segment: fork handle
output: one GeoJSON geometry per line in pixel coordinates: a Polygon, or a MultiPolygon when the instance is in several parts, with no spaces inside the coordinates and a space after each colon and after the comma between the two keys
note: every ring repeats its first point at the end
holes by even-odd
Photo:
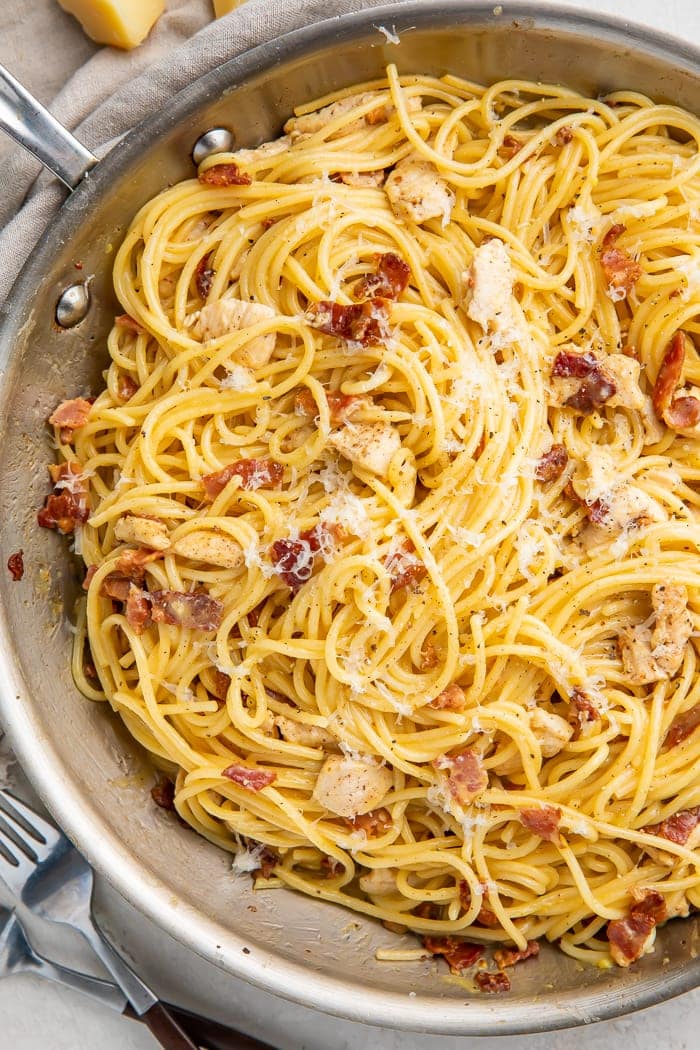
{"type": "Polygon", "coordinates": [[[32,953],[27,960],[24,971],[33,973],[58,984],[69,987],[92,998],[101,1004],[121,1012],[125,1009],[125,995],[110,982],[99,979],[52,962],[36,953],[32,953]]]}
{"type": "Polygon", "coordinates": [[[152,1007],[140,1016],[139,1020],[146,1024],[154,1037],[165,1050],[199,1050],[198,1044],[194,1043],[175,1018],[162,1002],[157,1001],[152,1007]]]}

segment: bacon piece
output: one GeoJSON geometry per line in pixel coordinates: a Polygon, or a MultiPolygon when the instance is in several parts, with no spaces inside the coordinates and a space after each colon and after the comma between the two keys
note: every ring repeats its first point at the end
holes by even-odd
{"type": "Polygon", "coordinates": [[[521,140],[509,133],[504,136],[502,144],[498,150],[499,156],[510,159],[516,155],[522,148],[524,144],[521,140]]]}
{"type": "Polygon", "coordinates": [[[88,590],[93,579],[97,571],[98,566],[93,564],[87,567],[86,574],[82,583],[82,589],[86,591],[88,590]]]}
{"type": "Polygon", "coordinates": [[[321,553],[326,556],[330,551],[334,538],[338,538],[338,532],[325,524],[319,524],[300,533],[298,539],[283,539],[275,541],[271,548],[271,559],[277,573],[291,589],[294,595],[311,577],[315,564],[315,555],[321,553]]]}
{"type": "Polygon", "coordinates": [[[177,625],[196,630],[209,631],[218,629],[222,621],[224,608],[222,603],[203,592],[194,592],[186,593],[169,590],[157,590],[150,594],[152,606],[151,616],[154,622],[162,622],[172,625],[177,625]]]}
{"type": "Polygon", "coordinates": [[[200,184],[212,187],[244,186],[252,184],[252,179],[249,174],[241,172],[236,163],[230,162],[215,165],[210,167],[205,171],[199,172],[198,177],[200,184]]]}
{"type": "Polygon", "coordinates": [[[211,290],[216,271],[209,265],[214,252],[210,252],[202,257],[195,271],[195,283],[198,294],[202,300],[206,300],[211,290]]]}
{"type": "Polygon", "coordinates": [[[693,427],[700,422],[700,400],[693,396],[685,396],[673,397],[680,381],[685,357],[686,337],[684,331],[678,331],[674,335],[662,361],[652,394],[652,402],[656,415],[666,423],[671,429],[682,430],[693,427]]]}
{"type": "Polygon", "coordinates": [[[640,888],[638,887],[631,890],[636,902],[631,906],[631,916],[644,915],[653,919],[656,924],[662,923],[668,918],[667,908],[664,896],[659,891],[647,888],[640,888]]]}
{"type": "Polygon", "coordinates": [[[522,961],[539,955],[540,947],[539,942],[535,940],[528,940],[527,945],[525,949],[499,949],[494,952],[494,961],[501,970],[513,966],[522,961]]]}
{"type": "Polygon", "coordinates": [[[569,698],[569,703],[574,708],[579,724],[595,720],[600,718],[600,713],[597,707],[585,692],[576,687],[569,698]]]}
{"type": "Polygon", "coordinates": [[[7,563],[7,567],[14,582],[18,582],[23,578],[24,572],[23,550],[18,550],[9,556],[7,563]]]}
{"type": "Polygon", "coordinates": [[[586,352],[581,354],[568,351],[559,351],[553,363],[552,376],[558,378],[583,378],[588,376],[599,367],[599,361],[592,352],[586,352]]]}
{"type": "Polygon", "coordinates": [[[37,514],[38,525],[47,528],[56,528],[65,535],[73,532],[76,526],[88,520],[90,512],[87,501],[88,492],[82,477],[82,467],[73,461],[49,466],[49,472],[54,483],[54,493],[48,496],[43,507],[37,514]]]}
{"type": "Polygon", "coordinates": [[[570,127],[565,125],[558,129],[555,136],[555,140],[558,145],[563,146],[571,142],[573,138],[573,132],[570,127]]]}
{"type": "Polygon", "coordinates": [[[134,629],[135,633],[140,634],[151,622],[151,606],[148,593],[135,585],[131,584],[127,595],[124,612],[128,624],[134,629]]]}
{"type": "MultiPolygon", "coordinates": [[[[494,927],[499,925],[499,921],[496,915],[486,904],[482,903],[475,922],[480,925],[488,927],[494,927]]],[[[471,904],[471,893],[469,885],[466,880],[460,880],[459,887],[459,898],[463,908],[467,911],[471,904]]],[[[481,883],[483,899],[486,897],[486,884],[481,883]]]]}
{"type": "Polygon", "coordinates": [[[127,373],[121,373],[118,380],[117,387],[117,395],[121,401],[129,401],[139,389],[139,386],[133,378],[127,373]]]}
{"type": "Polygon", "coordinates": [[[151,796],[153,800],[159,807],[169,811],[174,811],[175,784],[169,778],[163,777],[156,786],[151,789],[151,796]]]}
{"type": "Polygon", "coordinates": [[[484,949],[481,945],[459,940],[451,936],[441,937],[424,936],[423,941],[424,948],[433,956],[441,955],[445,958],[452,972],[458,975],[473,966],[483,954],[484,949]]]}
{"type": "Polygon", "coordinates": [[[679,845],[685,845],[691,834],[700,822],[700,806],[680,811],[661,822],[643,827],[641,830],[648,834],[657,836],[679,845]]]}
{"type": "Polygon", "coordinates": [[[281,463],[268,459],[247,458],[228,465],[220,470],[204,476],[202,481],[207,497],[213,500],[220,494],[233,477],[239,477],[242,483],[241,487],[247,490],[255,490],[261,488],[278,488],[281,484],[284,471],[281,463]]]}
{"type": "Polygon", "coordinates": [[[269,879],[274,869],[279,862],[280,858],[278,854],[273,850],[266,846],[262,846],[262,848],[256,847],[255,852],[260,861],[260,867],[254,870],[252,873],[253,878],[269,879]]]}
{"type": "Polygon", "coordinates": [[[631,914],[628,918],[609,921],[607,927],[607,933],[611,955],[615,963],[622,967],[627,967],[640,958],[648,950],[656,923],[652,916],[644,914],[631,914]]]}
{"type": "Polygon", "coordinates": [[[325,872],[325,878],[333,878],[341,874],[344,870],[344,865],[336,859],[325,854],[321,859],[321,870],[325,872]]]}
{"type": "MultiPolygon", "coordinates": [[[[359,408],[369,403],[369,399],[363,396],[349,395],[344,394],[340,391],[328,390],[325,396],[328,404],[330,421],[333,424],[339,424],[351,418],[359,408]]],[[[295,395],[294,407],[296,414],[313,418],[318,416],[318,406],[309,388],[304,388],[295,395]]]]}
{"type": "Polygon", "coordinates": [[[69,432],[69,437],[73,430],[83,427],[87,422],[91,408],[91,402],[84,398],[80,397],[61,402],[50,416],[48,422],[52,425],[59,427],[63,431],[69,432]]]}
{"type": "Polygon", "coordinates": [[[388,302],[381,298],[372,298],[359,303],[344,305],[331,301],[321,301],[309,307],[306,314],[306,320],[308,324],[326,334],[336,336],[346,341],[364,346],[377,345],[385,342],[388,336],[388,302]]]}
{"type": "Polygon", "coordinates": [[[269,771],[236,764],[234,764],[222,770],[221,775],[247,790],[254,792],[258,792],[273,783],[276,778],[276,773],[269,771]]]}
{"type": "Polygon", "coordinates": [[[549,450],[540,458],[535,469],[535,476],[537,480],[548,483],[559,478],[566,468],[568,461],[568,453],[564,445],[560,444],[553,444],[549,450]]]}
{"type": "Polygon", "coordinates": [[[378,834],[382,834],[393,827],[393,822],[389,810],[382,808],[348,818],[344,818],[347,824],[355,831],[363,831],[368,837],[372,837],[378,834]]]}
{"type": "Polygon", "coordinates": [[[128,549],[123,552],[116,561],[115,566],[116,571],[139,582],[143,580],[145,573],[145,566],[150,563],[163,557],[165,552],[142,547],[134,549],[128,549]]]}
{"type": "Polygon", "coordinates": [[[676,718],[670,727],[664,740],[664,748],[672,748],[680,743],[693,733],[700,724],[700,702],[676,718]]]}
{"type": "Polygon", "coordinates": [[[520,822],[528,829],[544,840],[556,843],[559,841],[559,824],[561,816],[561,810],[557,807],[546,804],[541,807],[521,809],[519,816],[520,822]]]}
{"type": "Polygon", "coordinates": [[[601,243],[603,248],[611,248],[626,229],[625,225],[617,222],[610,227],[604,236],[601,243]]]}
{"type": "Polygon", "coordinates": [[[630,256],[627,251],[616,248],[609,248],[601,253],[600,260],[607,284],[615,301],[626,297],[643,274],[643,270],[640,264],[630,256]]]}
{"type": "Polygon", "coordinates": [[[392,577],[391,588],[392,594],[398,590],[403,589],[417,590],[418,585],[426,576],[428,571],[426,566],[413,555],[413,545],[408,541],[387,557],[384,565],[392,577]]]}
{"type": "Polygon", "coordinates": [[[595,369],[582,383],[578,390],[565,401],[565,406],[572,408],[586,415],[590,414],[596,409],[600,407],[616,394],[617,390],[615,383],[600,370],[595,369]]]}
{"type": "Polygon", "coordinates": [[[231,681],[230,676],[218,669],[214,669],[211,674],[214,684],[210,688],[213,692],[216,698],[222,702],[226,701],[231,681]]]}
{"type": "Polygon", "coordinates": [[[482,992],[489,993],[499,993],[509,991],[511,986],[509,978],[507,974],[501,971],[492,972],[488,971],[480,971],[475,976],[475,980],[477,985],[482,992]]]}
{"type": "Polygon", "coordinates": [[[681,431],[696,426],[700,421],[700,399],[693,396],[681,396],[674,399],[664,415],[664,420],[670,428],[681,431]]]}
{"type": "Polygon", "coordinates": [[[437,666],[440,659],[440,651],[434,646],[432,642],[428,640],[421,646],[421,655],[420,670],[428,670],[437,666]]]}
{"type": "Polygon", "coordinates": [[[428,703],[429,707],[439,710],[454,710],[459,711],[464,709],[466,702],[466,698],[463,689],[456,683],[451,683],[449,686],[428,703]]]}
{"type": "Polygon", "coordinates": [[[131,586],[134,584],[134,580],[128,576],[117,573],[111,573],[103,579],[100,590],[100,594],[104,596],[120,602],[126,602],[129,596],[131,586]]]}
{"type": "Polygon", "coordinates": [[[142,334],[146,331],[142,325],[134,318],[125,313],[116,317],[115,318],[115,325],[131,331],[137,334],[142,334]]]}
{"type": "Polygon", "coordinates": [[[355,287],[354,292],[356,299],[366,299],[376,297],[391,300],[397,300],[409,283],[411,272],[410,267],[399,256],[392,252],[375,254],[374,259],[377,266],[377,273],[362,278],[355,287]]]}
{"type": "Polygon", "coordinates": [[[471,748],[455,754],[439,756],[434,763],[436,769],[448,772],[447,783],[451,796],[461,805],[468,805],[476,799],[488,786],[488,774],[483,766],[481,756],[471,748]]]}

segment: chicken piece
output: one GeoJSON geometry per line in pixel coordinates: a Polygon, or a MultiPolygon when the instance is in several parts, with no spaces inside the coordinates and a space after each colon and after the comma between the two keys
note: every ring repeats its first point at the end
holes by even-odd
{"type": "Polygon", "coordinates": [[[376,170],[378,171],[358,172],[340,172],[337,177],[341,183],[348,186],[360,188],[377,188],[383,186],[385,181],[385,174],[384,170],[376,170]]]}
{"type": "Polygon", "coordinates": [[[285,135],[279,138],[265,142],[256,147],[239,149],[233,155],[237,164],[243,167],[252,166],[259,167],[266,161],[287,151],[292,141],[290,135],[285,135]]]}
{"type": "Polygon", "coordinates": [[[618,642],[623,668],[631,684],[649,684],[671,678],[677,673],[682,663],[686,645],[693,631],[694,626],[692,617],[687,607],[688,593],[685,586],[672,584],[656,584],[652,590],[651,600],[655,621],[653,629],[641,625],[623,628],[619,633],[618,642]]]}
{"type": "MultiPolygon", "coordinates": [[[[290,118],[284,126],[284,131],[291,136],[293,141],[305,135],[313,134],[324,129],[329,122],[374,99],[379,97],[377,92],[363,92],[345,97],[318,110],[302,116],[290,118]]],[[[356,132],[362,130],[367,126],[386,122],[395,112],[394,104],[386,103],[369,111],[366,115],[346,124],[329,138],[356,132]]],[[[406,97],[406,105],[409,112],[417,112],[423,107],[419,96],[406,97]]]]}
{"type": "Polygon", "coordinates": [[[401,446],[400,433],[389,422],[374,422],[372,423],[346,423],[342,428],[332,432],[329,437],[329,444],[356,465],[379,476],[386,474],[392,459],[401,446]]]}
{"type": "Polygon", "coordinates": [[[275,724],[284,740],[298,745],[314,748],[337,745],[336,739],[332,734],[322,727],[296,721],[281,715],[275,715],[275,724]]]}
{"type": "MultiPolygon", "coordinates": [[[[217,339],[225,335],[245,329],[275,316],[275,311],[267,305],[230,298],[203,305],[201,310],[198,325],[200,337],[205,341],[217,339]]],[[[235,363],[253,369],[262,367],[268,363],[275,348],[277,333],[271,332],[255,337],[235,351],[235,363]]]]}
{"type": "Polygon", "coordinates": [[[530,714],[530,726],[539,744],[543,757],[548,758],[558,754],[568,742],[573,734],[573,727],[560,716],[536,707],[530,714]]]}
{"type": "Polygon", "coordinates": [[[623,354],[611,354],[602,361],[602,370],[612,381],[616,389],[616,393],[606,401],[606,407],[620,407],[644,412],[647,400],[639,384],[641,366],[638,361],[623,354]]]}
{"type": "Polygon", "coordinates": [[[319,772],[313,794],[314,799],[331,812],[344,817],[352,817],[369,812],[379,806],[392,786],[393,778],[391,771],[387,767],[377,765],[370,761],[341,755],[329,755],[325,760],[319,772]]]}
{"type": "Polygon", "coordinates": [[[481,326],[485,333],[489,331],[502,332],[512,327],[514,323],[513,302],[514,274],[506,245],[499,238],[492,238],[479,246],[475,251],[470,269],[466,275],[467,293],[467,315],[481,326]]]}
{"type": "Polygon", "coordinates": [[[115,538],[120,542],[132,544],[154,550],[164,551],[170,547],[170,536],[167,526],[161,521],[134,515],[126,515],[117,520],[114,527],[115,538]]]}
{"type": "Polygon", "coordinates": [[[584,474],[576,476],[571,482],[575,493],[586,505],[590,521],[599,532],[614,536],[627,529],[640,528],[653,523],[668,520],[663,507],[641,489],[621,476],[610,454],[601,448],[592,453],[583,466],[584,474]]]}
{"type": "Polygon", "coordinates": [[[244,557],[242,548],[233,538],[212,530],[201,530],[195,532],[191,532],[177,539],[172,546],[173,553],[182,557],[233,570],[243,563],[244,557]]]}
{"type": "Polygon", "coordinates": [[[396,881],[397,869],[393,868],[376,868],[360,876],[358,881],[360,889],[370,897],[375,897],[388,896],[396,893],[396,881]]]}
{"type": "Polygon", "coordinates": [[[422,159],[417,154],[412,154],[400,161],[386,180],[385,190],[393,211],[399,219],[418,224],[434,218],[441,218],[443,227],[448,224],[455,201],[454,195],[434,165],[422,159]]]}

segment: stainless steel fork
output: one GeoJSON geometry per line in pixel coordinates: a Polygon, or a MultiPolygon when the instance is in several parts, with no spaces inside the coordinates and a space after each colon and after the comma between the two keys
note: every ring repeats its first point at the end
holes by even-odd
{"type": "Polygon", "coordinates": [[[32,973],[78,991],[117,1011],[123,1011],[127,1001],[125,995],[111,982],[91,977],[47,960],[33,949],[28,941],[20,921],[12,910],[0,906],[0,978],[18,973],[32,973]]]}
{"type": "Polygon", "coordinates": [[[0,792],[0,816],[6,823],[5,827],[0,820],[0,875],[21,901],[34,913],[50,921],[67,925],[77,930],[88,942],[126,996],[136,1014],[146,1023],[153,1034],[167,1050],[198,1050],[196,1046],[153,992],[137,975],[108,942],[95,923],[92,913],[93,871],[87,862],[64,835],[27,805],[3,788],[0,792]]]}

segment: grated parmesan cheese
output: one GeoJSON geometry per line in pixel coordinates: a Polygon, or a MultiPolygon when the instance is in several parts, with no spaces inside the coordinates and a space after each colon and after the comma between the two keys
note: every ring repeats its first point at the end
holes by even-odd
{"type": "Polygon", "coordinates": [[[220,381],[219,385],[221,389],[229,389],[239,391],[248,390],[255,386],[256,381],[253,373],[250,369],[238,364],[231,364],[228,368],[227,375],[220,381]]]}

